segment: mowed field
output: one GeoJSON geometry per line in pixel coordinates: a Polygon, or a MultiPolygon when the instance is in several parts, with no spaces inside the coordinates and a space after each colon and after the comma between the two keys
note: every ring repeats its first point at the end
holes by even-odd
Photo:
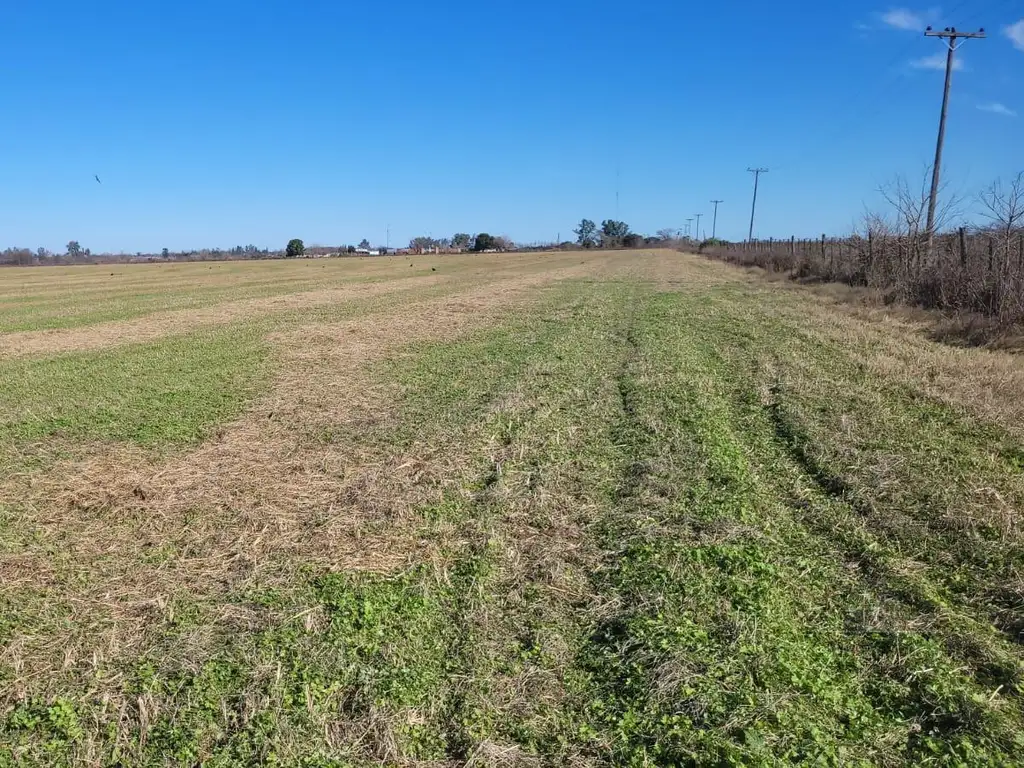
{"type": "Polygon", "coordinates": [[[0,270],[0,766],[286,765],[291,766],[1018,765],[1024,762],[1024,358],[1003,352],[953,348],[930,340],[926,321],[834,300],[824,291],[773,282],[729,266],[669,251],[625,251],[0,270]]]}

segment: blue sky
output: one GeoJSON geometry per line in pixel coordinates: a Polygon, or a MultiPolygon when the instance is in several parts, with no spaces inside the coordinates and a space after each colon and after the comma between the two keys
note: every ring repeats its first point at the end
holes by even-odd
{"type": "Polygon", "coordinates": [[[641,233],[678,225],[720,197],[719,236],[745,237],[751,187],[748,165],[768,166],[759,201],[757,233],[763,237],[843,232],[877,196],[875,189],[898,172],[919,177],[932,158],[943,74],[931,65],[942,44],[922,36],[923,24],[987,29],[990,38],[965,44],[954,80],[945,164],[951,189],[970,195],[995,177],[1024,169],[1024,7],[1019,0],[948,0],[946,7],[874,5],[850,1],[769,3],[741,0],[695,5],[664,0],[389,3],[266,2],[38,2],[5,4],[0,19],[5,35],[4,75],[0,79],[0,244],[61,249],[72,238],[97,252],[248,244],[280,248],[292,236],[310,243],[383,242],[389,224],[392,246],[420,234],[491,231],[525,242],[568,237],[579,218],[619,217],[641,233]]]}

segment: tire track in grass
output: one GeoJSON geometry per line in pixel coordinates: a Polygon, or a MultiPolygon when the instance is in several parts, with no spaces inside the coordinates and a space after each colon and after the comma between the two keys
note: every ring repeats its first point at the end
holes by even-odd
{"type": "Polygon", "coordinates": [[[478,635],[469,701],[475,745],[470,757],[474,764],[491,764],[496,761],[527,764],[538,759],[561,765],[574,759],[580,747],[566,710],[568,655],[582,641],[583,609],[589,598],[585,575],[597,554],[583,533],[601,499],[609,461],[615,460],[603,416],[612,409],[616,392],[606,373],[618,360],[623,341],[615,331],[638,288],[627,284],[613,295],[595,295],[572,318],[549,357],[524,376],[498,433],[503,455],[500,481],[495,487],[492,536],[496,556],[489,598],[479,604],[472,622],[478,635]]]}
{"type": "Polygon", "coordinates": [[[612,552],[598,584],[608,595],[612,614],[599,622],[581,661],[595,691],[585,705],[592,728],[611,746],[615,764],[677,763],[756,764],[784,761],[856,764],[902,764],[935,755],[947,761],[968,760],[998,763],[1013,751],[1015,714],[990,698],[991,691],[973,685],[936,644],[907,635],[912,651],[905,670],[886,671],[884,650],[850,633],[846,614],[858,605],[862,586],[792,514],[784,488],[792,472],[752,388],[734,401],[737,371],[715,349],[720,340],[701,330],[686,308],[668,299],[640,315],[634,333],[640,351],[624,368],[621,444],[630,458],[619,496],[620,513],[605,521],[602,539],[612,552]],[[665,326],[684,329],[677,335],[666,333],[665,326]]]}
{"type": "MultiPolygon", "coordinates": [[[[752,333],[742,344],[722,355],[727,377],[734,382],[732,398],[753,459],[760,464],[767,480],[776,483],[776,496],[786,500],[796,520],[852,568],[857,578],[842,593],[852,606],[860,593],[878,595],[876,610],[899,616],[896,624],[908,628],[891,633],[872,619],[865,622],[884,631],[854,627],[852,641],[870,647],[884,667],[888,651],[885,638],[895,637],[897,657],[901,636],[909,649],[932,659],[936,675],[902,672],[912,686],[902,710],[917,719],[910,747],[928,755],[935,751],[978,757],[982,754],[973,750],[971,732],[982,739],[993,754],[1020,747],[1016,724],[1023,720],[1017,700],[1021,670],[1020,655],[986,620],[979,620],[969,606],[961,605],[939,584],[932,583],[917,569],[908,569],[906,555],[868,532],[854,533],[860,520],[869,520],[888,533],[889,525],[872,502],[862,499],[856,485],[823,463],[810,451],[804,430],[787,409],[777,377],[763,378],[763,367],[749,365],[772,346],[752,333]]],[[[815,360],[813,352],[803,348],[803,354],[815,360]]],[[[717,319],[728,313],[715,312],[717,319]]]]}
{"type": "Polygon", "coordinates": [[[784,405],[781,384],[771,387],[772,398],[765,407],[783,451],[788,454],[798,469],[817,484],[826,504],[833,504],[849,522],[837,522],[834,514],[822,519],[816,513],[821,511],[806,499],[793,499],[792,504],[797,515],[810,529],[834,542],[849,562],[855,562],[873,589],[886,594],[919,614],[930,616],[945,638],[946,651],[952,656],[966,661],[979,684],[1010,696],[1021,696],[1024,679],[1024,664],[1013,645],[1007,645],[1006,640],[1018,642],[1019,638],[999,634],[999,627],[972,614],[941,586],[930,582],[927,575],[900,571],[897,564],[902,556],[866,530],[858,533],[851,521],[862,520],[866,523],[877,520],[879,512],[859,497],[856,488],[821,464],[807,449],[808,438],[784,405]]]}
{"type": "Polygon", "coordinates": [[[1019,643],[1024,591],[1020,589],[1019,574],[1024,567],[1024,551],[1016,519],[1023,489],[1015,459],[1014,439],[1002,425],[978,417],[968,405],[939,398],[940,392],[930,389],[931,371],[922,372],[919,383],[877,374],[874,356],[884,357],[888,347],[876,339],[869,351],[856,344],[846,346],[827,335],[820,337],[787,321],[768,321],[758,326],[757,352],[748,356],[782,371],[768,378],[785,380],[788,419],[799,421],[802,434],[799,451],[847,487],[842,495],[855,498],[870,527],[893,548],[927,565],[927,576],[972,611],[984,613],[1012,640],[1019,643]]]}
{"type": "MultiPolygon", "coordinates": [[[[761,449],[767,454],[778,453],[792,468],[781,472],[777,461],[761,458],[762,465],[772,461],[768,477],[781,482],[776,493],[787,500],[795,519],[821,540],[825,549],[834,549],[857,576],[852,589],[844,589],[845,601],[853,605],[859,593],[877,595],[874,618],[851,622],[852,639],[868,648],[883,666],[893,651],[899,656],[901,637],[905,651],[930,657],[938,675],[902,673],[912,686],[901,711],[916,720],[910,747],[923,753],[946,752],[979,759],[984,750],[975,753],[969,733],[976,733],[993,753],[1021,746],[1014,723],[1023,720],[1019,702],[1012,700],[1018,695],[1022,669],[1019,654],[987,621],[981,620],[920,573],[900,566],[907,558],[864,529],[858,529],[858,521],[870,520],[889,531],[873,504],[861,498],[856,486],[824,465],[808,448],[807,435],[786,407],[780,382],[774,378],[767,382],[757,374],[751,383],[743,383],[750,373],[741,369],[733,369],[731,376],[737,383],[734,397],[738,413],[753,401],[752,393],[760,388],[762,414],[755,407],[742,422],[745,435],[768,435],[761,449]],[[884,617],[888,614],[898,628],[890,630],[884,617]],[[763,416],[770,428],[760,426],[763,416]]],[[[897,668],[888,674],[901,675],[897,668]]]]}
{"type": "MultiPolygon", "coordinates": [[[[732,369],[730,376],[737,384],[734,398],[740,408],[758,391],[772,425],[771,429],[786,454],[818,485],[825,497],[847,509],[834,527],[849,531],[851,521],[862,520],[866,532],[854,537],[861,555],[849,554],[849,560],[874,569],[873,577],[888,583],[889,592],[917,610],[941,620],[955,638],[949,652],[979,668],[983,683],[1015,693],[1021,680],[1020,653],[1004,641],[1020,642],[1013,615],[1019,616],[1019,596],[1002,586],[1020,547],[1011,541],[998,542],[954,532],[928,504],[911,496],[870,486],[871,461],[882,450],[909,452],[892,458],[941,466],[944,451],[967,455],[967,465],[983,468],[977,451],[1001,431],[988,424],[970,426],[947,404],[916,396],[905,383],[876,382],[846,347],[821,339],[786,316],[779,320],[770,306],[761,322],[744,323],[745,333],[734,335],[734,343],[720,350],[732,369]],[[851,426],[866,417],[877,423],[871,436],[859,436],[851,426]],[[838,410],[844,416],[828,430],[820,422],[838,410]]],[[[723,326],[740,325],[739,307],[721,301],[714,312],[694,315],[691,322],[709,336],[723,326]]],[[[950,477],[916,468],[898,471],[900,484],[956,487],[966,481],[954,472],[950,477]]],[[[820,532],[824,528],[804,499],[795,499],[795,510],[820,532]]],[[[984,483],[993,481],[992,468],[987,468],[984,483]]],[[[958,491],[943,492],[952,499],[958,491]]]]}

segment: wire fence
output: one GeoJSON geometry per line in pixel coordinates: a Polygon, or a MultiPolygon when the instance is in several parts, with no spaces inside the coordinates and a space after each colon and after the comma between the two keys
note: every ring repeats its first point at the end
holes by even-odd
{"type": "Polygon", "coordinates": [[[1024,228],[972,232],[961,229],[936,236],[930,249],[925,237],[914,235],[870,234],[840,238],[761,240],[738,243],[707,244],[700,249],[703,255],[740,265],[760,267],[771,272],[786,273],[797,279],[815,279],[877,289],[892,301],[949,311],[980,313],[1010,323],[1024,322],[1024,228]]]}

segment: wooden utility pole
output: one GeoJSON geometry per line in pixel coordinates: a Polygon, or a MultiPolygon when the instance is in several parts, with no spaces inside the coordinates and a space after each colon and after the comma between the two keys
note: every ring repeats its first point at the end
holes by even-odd
{"type": "Polygon", "coordinates": [[[769,168],[748,168],[747,171],[753,173],[755,179],[752,206],[749,232],[748,235],[748,240],[752,241],[754,223],[758,190],[759,176],[763,173],[768,172],[769,168]]]}
{"type": "Polygon", "coordinates": [[[718,207],[720,203],[725,202],[722,200],[713,200],[711,201],[714,205],[713,226],[712,240],[716,239],[717,221],[717,213],[718,207]]]}
{"type": "Polygon", "coordinates": [[[689,238],[690,237],[691,229],[691,223],[693,220],[691,217],[690,219],[686,219],[686,231],[685,229],[686,237],[689,238]]]}
{"type": "Polygon", "coordinates": [[[693,214],[696,218],[696,225],[695,240],[699,241],[701,240],[700,233],[700,219],[703,214],[699,213],[693,214]]]}
{"type": "Polygon", "coordinates": [[[929,25],[924,36],[941,38],[947,46],[947,54],[944,91],[942,103],[936,147],[926,225],[928,253],[931,253],[933,244],[937,198],[940,181],[940,173],[951,82],[955,53],[962,43],[957,43],[957,39],[986,38],[984,29],[971,33],[958,32],[954,27],[948,27],[940,32],[934,31],[929,25]]]}

